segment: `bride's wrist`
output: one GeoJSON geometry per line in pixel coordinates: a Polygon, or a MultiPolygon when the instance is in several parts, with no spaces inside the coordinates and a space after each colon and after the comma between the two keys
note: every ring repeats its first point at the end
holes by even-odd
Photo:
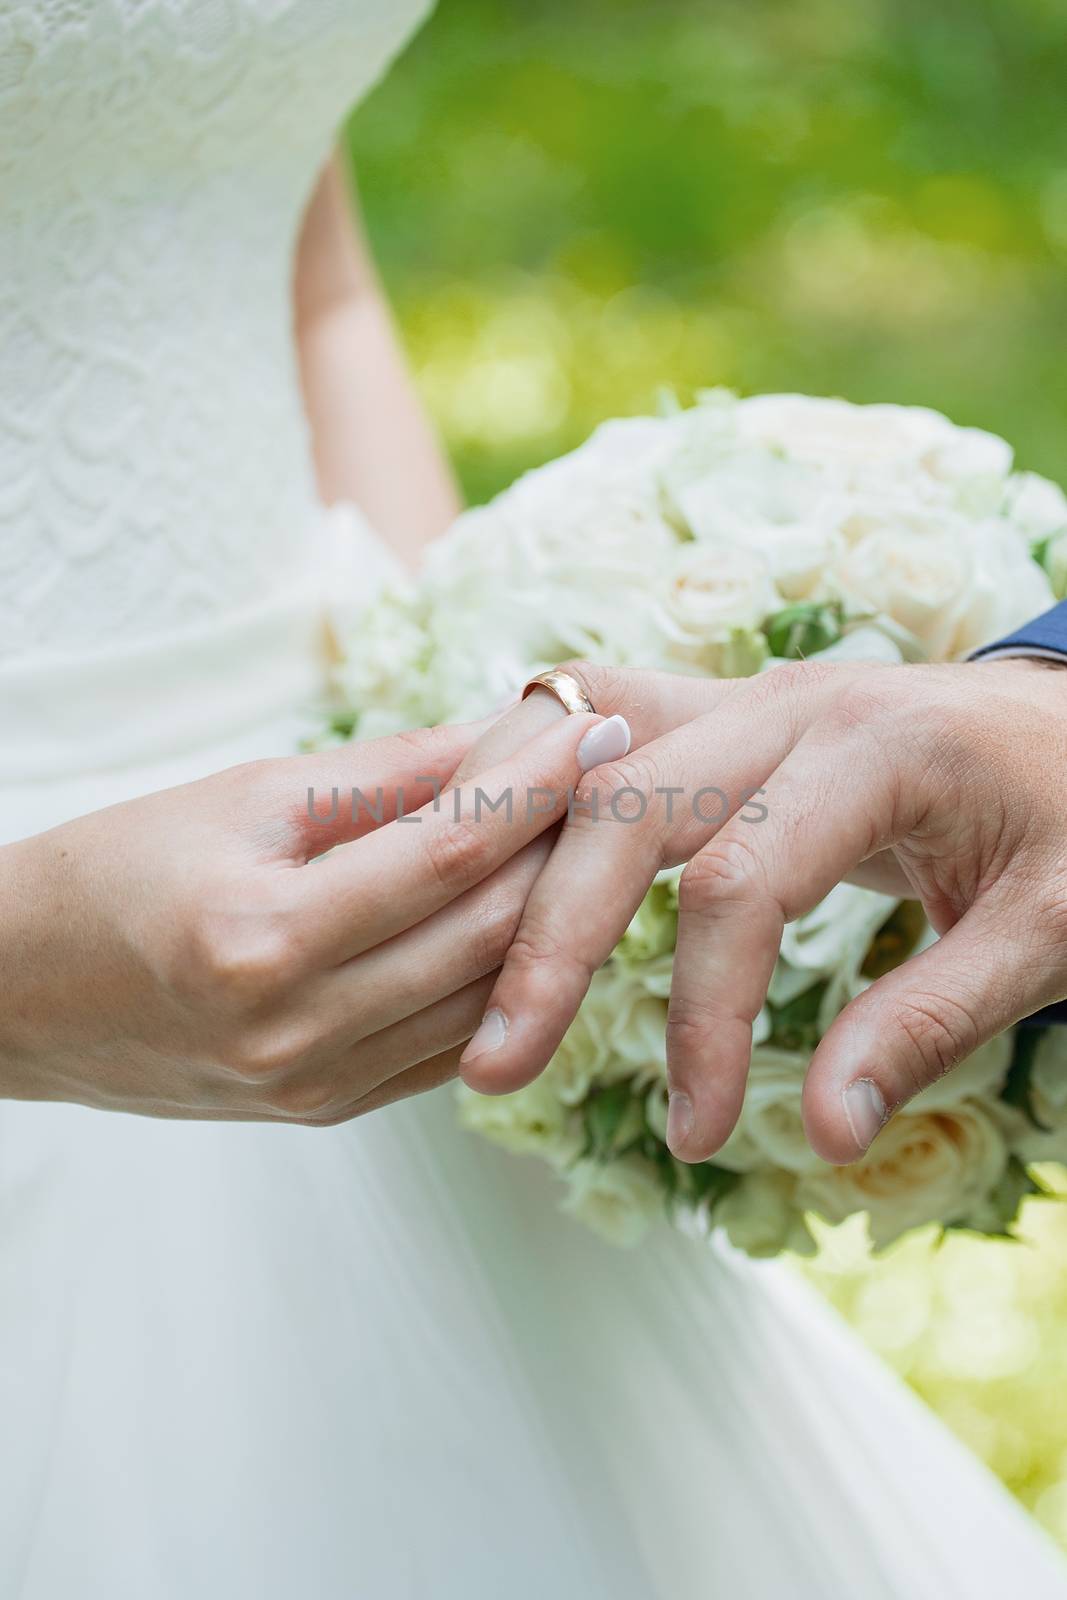
{"type": "Polygon", "coordinates": [[[38,841],[33,838],[0,847],[0,1099],[49,1099],[58,1097],[45,1063],[41,1036],[42,1020],[37,1014],[36,997],[44,982],[43,964],[46,959],[51,930],[57,928],[59,919],[48,907],[47,877],[38,841]]]}

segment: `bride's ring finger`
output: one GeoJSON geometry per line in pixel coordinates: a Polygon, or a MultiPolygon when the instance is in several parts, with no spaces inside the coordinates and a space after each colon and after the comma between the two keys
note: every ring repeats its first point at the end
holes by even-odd
{"type": "Polygon", "coordinates": [[[401,1080],[412,1070],[452,1051],[458,1064],[459,1054],[479,1023],[496,977],[494,972],[417,1013],[401,1020],[312,1068],[306,1066],[272,1088],[266,1095],[273,1115],[292,1121],[328,1122],[342,1120],[373,1105],[389,1103],[416,1091],[401,1086],[401,1080]]]}

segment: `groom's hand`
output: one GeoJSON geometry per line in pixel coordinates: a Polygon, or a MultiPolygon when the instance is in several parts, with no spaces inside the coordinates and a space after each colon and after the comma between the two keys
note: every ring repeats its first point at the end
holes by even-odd
{"type": "Polygon", "coordinates": [[[504,1092],[532,1079],[552,1056],[583,997],[592,973],[610,955],[658,869],[686,860],[668,1027],[671,1147],[685,1160],[706,1160],[726,1140],[741,1108],[755,1019],[764,1001],[783,929],[864,863],[877,863],[882,880],[920,899],[942,939],[869,988],[840,1014],[815,1052],[805,1088],[804,1115],[812,1147],[829,1161],[848,1162],[863,1153],[889,1114],[988,1039],[1039,1007],[1067,995],[1067,830],[1063,795],[1067,764],[1067,674],[1030,661],[940,666],[788,665],[753,679],[723,683],[572,665],[601,714],[625,714],[635,738],[629,757],[592,773],[531,896],[480,1029],[462,1059],[465,1081],[483,1092],[504,1092]]]}

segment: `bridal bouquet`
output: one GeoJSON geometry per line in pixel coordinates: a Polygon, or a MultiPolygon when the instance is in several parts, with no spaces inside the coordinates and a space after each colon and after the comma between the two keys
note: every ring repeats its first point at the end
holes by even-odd
{"type": "MultiPolygon", "coordinates": [[[[756,674],[792,659],[956,660],[1043,610],[1067,591],[1067,498],[1049,481],[1013,470],[1008,444],[926,410],[784,396],[743,399],[713,391],[693,408],[656,418],[608,422],[577,452],[529,474],[487,507],[469,511],[431,551],[419,583],[387,590],[351,630],[340,678],[347,707],[334,732],[364,736],[477,715],[540,670],[577,655],[615,664],[719,676],[756,674]]],[[[493,1099],[458,1089],[462,1124],[516,1152],[538,1156],[560,1175],[564,1207],[618,1242],[634,1242],[663,1211],[718,1227],[752,1255],[812,1250],[808,1214],[835,1222],[865,1211],[876,1247],[925,1222],[1003,1234],[1034,1184],[1030,1162],[1067,1159],[1067,1029],[1020,1028],[986,1046],[893,1118],[860,1163],[836,1169],[815,1158],[803,1135],[799,1103],[807,1059],[832,1019],[864,986],[934,937],[918,906],[844,884],[786,931],[756,1038],[743,1114],[727,1145],[705,1165],[680,1165],[667,1151],[664,1029],[676,933],[678,871],[655,882],[544,1075],[523,1091],[493,1099]]]]}

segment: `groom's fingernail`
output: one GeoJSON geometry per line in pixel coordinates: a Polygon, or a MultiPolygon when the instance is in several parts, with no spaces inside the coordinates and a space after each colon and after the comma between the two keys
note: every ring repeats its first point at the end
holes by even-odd
{"type": "Polygon", "coordinates": [[[666,1141],[672,1153],[681,1156],[693,1128],[693,1107],[689,1096],[679,1091],[672,1091],[669,1096],[666,1141]]]}
{"type": "Polygon", "coordinates": [[[592,768],[605,762],[619,759],[628,752],[631,742],[631,731],[625,718],[616,714],[591,728],[583,737],[577,749],[577,760],[582,771],[587,772],[592,768]]]}
{"type": "Polygon", "coordinates": [[[886,1121],[888,1114],[884,1099],[875,1083],[870,1079],[859,1079],[848,1085],[842,1093],[843,1110],[860,1155],[865,1153],[886,1121]]]}
{"type": "Polygon", "coordinates": [[[499,1008],[492,1008],[485,1015],[479,1027],[470,1040],[460,1059],[461,1066],[469,1063],[478,1057],[496,1050],[502,1046],[507,1036],[508,1027],[505,1015],[499,1008]]]}

